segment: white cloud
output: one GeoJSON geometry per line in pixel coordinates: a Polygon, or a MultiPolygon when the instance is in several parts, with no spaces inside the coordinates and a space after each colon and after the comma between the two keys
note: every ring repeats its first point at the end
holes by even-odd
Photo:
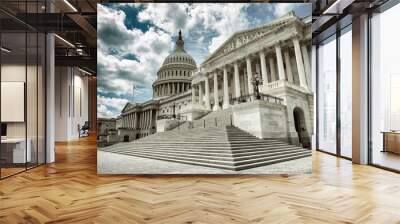
{"type": "Polygon", "coordinates": [[[289,12],[294,9],[297,5],[298,4],[288,3],[279,3],[274,5],[275,6],[274,15],[277,17],[283,16],[285,14],[289,12]]]}
{"type": "MultiPolygon", "coordinates": [[[[180,28],[183,30],[184,34],[189,35],[189,33],[201,32],[204,36],[208,33],[213,33],[214,35],[209,42],[207,47],[209,51],[213,51],[225,40],[236,31],[247,28],[249,24],[244,10],[249,4],[235,4],[231,3],[231,4],[159,4],[149,4],[145,5],[145,9],[139,13],[138,17],[139,21],[143,22],[147,21],[164,30],[171,35],[176,35],[180,28]]],[[[199,39],[205,37],[198,37],[199,39]]]]}
{"type": "Polygon", "coordinates": [[[187,9],[189,8],[188,4],[171,4],[163,3],[161,4],[146,4],[145,9],[138,14],[138,18],[140,22],[148,21],[160,28],[161,28],[171,34],[176,34],[180,29],[184,29],[186,27],[187,19],[187,9]]]}
{"type": "Polygon", "coordinates": [[[97,108],[98,116],[104,118],[115,117],[116,114],[115,113],[120,111],[126,104],[128,101],[129,100],[118,98],[108,97],[98,96],[97,98],[98,104],[97,108]]]}
{"type": "MultiPolygon", "coordinates": [[[[136,99],[142,99],[145,95],[150,93],[141,89],[145,88],[149,90],[160,66],[172,47],[172,43],[171,36],[161,30],[158,30],[153,27],[144,32],[138,29],[127,29],[124,23],[126,15],[122,10],[99,5],[98,10],[98,79],[98,89],[100,94],[107,95],[117,96],[122,98],[128,96],[132,93],[132,85],[138,86],[137,95],[136,99]],[[126,57],[130,55],[135,58],[126,57]]],[[[118,110],[122,109],[123,105],[118,104],[118,110]]],[[[107,108],[98,107],[104,110],[109,108],[106,103],[107,108]]],[[[101,114],[108,115],[105,112],[101,114]]]]}

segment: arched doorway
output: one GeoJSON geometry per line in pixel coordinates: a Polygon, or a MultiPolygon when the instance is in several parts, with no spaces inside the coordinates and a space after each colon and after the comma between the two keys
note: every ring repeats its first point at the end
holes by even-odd
{"type": "Polygon", "coordinates": [[[310,137],[307,130],[305,117],[302,109],[298,107],[296,107],[293,111],[294,122],[296,131],[298,135],[299,141],[303,148],[310,148],[311,146],[310,137]]]}

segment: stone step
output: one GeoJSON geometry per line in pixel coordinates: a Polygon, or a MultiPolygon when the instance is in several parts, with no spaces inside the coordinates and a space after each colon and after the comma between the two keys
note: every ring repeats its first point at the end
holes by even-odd
{"type": "Polygon", "coordinates": [[[217,158],[197,158],[199,157],[193,158],[182,155],[177,156],[172,154],[172,156],[163,154],[163,155],[151,153],[141,153],[131,152],[124,155],[128,155],[161,160],[181,163],[211,167],[224,169],[235,170],[242,170],[256,167],[264,165],[268,165],[280,162],[288,161],[294,159],[302,158],[310,156],[308,153],[295,153],[276,156],[267,157],[255,159],[249,159],[236,162],[228,160],[221,160],[217,158]]]}
{"type": "Polygon", "coordinates": [[[310,151],[276,140],[267,139],[269,140],[260,139],[246,132],[234,127],[229,126],[215,127],[181,130],[175,130],[161,133],[157,133],[130,143],[118,144],[108,147],[99,150],[122,154],[141,157],[188,164],[233,170],[244,169],[285,161],[293,159],[306,157],[311,155],[310,151]]]}
{"type": "Polygon", "coordinates": [[[195,162],[188,160],[183,160],[175,158],[157,157],[159,156],[150,155],[152,156],[146,155],[136,154],[131,156],[135,156],[144,158],[160,160],[164,161],[173,162],[184,164],[194,165],[208,167],[214,168],[225,169],[235,171],[235,167],[232,164],[228,165],[215,164],[211,163],[195,162]]]}
{"type": "Polygon", "coordinates": [[[281,144],[271,144],[265,145],[267,144],[259,145],[255,144],[255,145],[250,144],[244,145],[231,145],[228,143],[215,144],[215,143],[202,144],[198,143],[197,144],[187,143],[142,143],[138,144],[134,144],[136,145],[134,147],[125,145],[123,146],[118,146],[112,147],[113,149],[126,148],[132,148],[130,149],[139,148],[143,148],[143,147],[155,149],[160,148],[167,148],[169,147],[185,149],[195,149],[193,150],[200,149],[229,149],[233,151],[239,150],[250,149],[271,149],[294,148],[298,148],[300,147],[281,144]]]}
{"type": "Polygon", "coordinates": [[[253,140],[243,141],[245,140],[226,141],[222,140],[208,141],[204,141],[193,139],[183,139],[179,140],[167,139],[162,139],[164,140],[154,141],[155,140],[147,141],[135,142],[135,144],[155,144],[153,145],[162,144],[169,144],[190,145],[195,145],[200,143],[203,144],[209,144],[224,145],[241,146],[250,145],[248,144],[257,145],[279,145],[283,146],[285,145],[289,145],[289,144],[281,142],[258,141],[253,140]]]}
{"type": "Polygon", "coordinates": [[[277,159],[266,161],[262,161],[255,163],[246,164],[242,165],[236,165],[234,170],[239,171],[254,168],[260,167],[263,166],[270,165],[278,163],[285,162],[293,160],[298,159],[309,157],[312,155],[306,154],[303,155],[299,155],[293,156],[277,159]]]}
{"type": "Polygon", "coordinates": [[[233,160],[229,161],[224,160],[220,160],[217,158],[205,158],[207,159],[199,158],[192,158],[186,157],[183,155],[166,155],[154,153],[133,152],[127,152],[126,155],[138,156],[143,155],[141,156],[146,156],[149,158],[157,158],[176,159],[183,160],[193,162],[193,163],[197,162],[205,164],[212,164],[229,166],[233,166],[234,164],[233,160]]]}
{"type": "Polygon", "coordinates": [[[200,158],[209,159],[207,158],[213,159],[217,159],[227,161],[234,161],[236,162],[244,160],[262,158],[268,159],[267,158],[281,155],[285,155],[301,153],[311,153],[306,150],[283,150],[271,152],[270,151],[266,151],[250,154],[239,154],[233,153],[233,155],[227,151],[223,153],[207,152],[194,152],[190,151],[168,150],[153,150],[137,149],[133,150],[118,151],[118,153],[124,154],[141,153],[161,155],[179,155],[178,157],[200,158]]]}
{"type": "Polygon", "coordinates": [[[298,148],[287,148],[271,149],[259,148],[250,150],[246,150],[240,149],[235,151],[228,148],[220,149],[211,148],[199,149],[184,149],[168,147],[159,148],[155,149],[151,147],[140,147],[136,149],[129,148],[125,148],[110,150],[102,150],[105,151],[109,151],[122,153],[123,152],[140,151],[161,152],[165,151],[166,152],[183,153],[203,155],[210,155],[208,154],[217,155],[228,155],[236,157],[252,155],[267,153],[277,153],[281,152],[300,151],[304,149],[298,148]]]}
{"type": "Polygon", "coordinates": [[[233,158],[228,156],[222,157],[212,156],[200,155],[202,156],[196,155],[179,154],[181,155],[177,156],[174,154],[168,153],[162,152],[164,153],[155,153],[135,152],[131,152],[129,153],[137,154],[137,153],[141,154],[145,154],[169,157],[170,156],[181,159],[185,159],[193,161],[197,161],[202,160],[203,162],[206,161],[213,163],[222,164],[220,163],[227,164],[224,162],[230,162],[235,164],[236,165],[242,165],[249,164],[262,161],[271,160],[287,157],[301,155],[306,154],[308,153],[303,152],[299,152],[283,153],[279,154],[271,155],[266,154],[262,156],[260,155],[249,157],[251,156],[244,157],[240,157],[232,159],[233,158]]]}

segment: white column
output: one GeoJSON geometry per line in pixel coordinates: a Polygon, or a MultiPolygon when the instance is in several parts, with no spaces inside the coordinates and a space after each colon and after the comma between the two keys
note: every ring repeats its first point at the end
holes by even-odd
{"type": "Polygon", "coordinates": [[[312,88],[311,83],[311,66],[308,54],[308,51],[306,45],[302,45],[301,47],[303,58],[303,60],[305,68],[306,78],[309,90],[310,89],[312,88]]]}
{"type": "Polygon", "coordinates": [[[146,125],[147,113],[146,112],[148,111],[143,111],[143,121],[142,128],[145,129],[146,129],[146,125]]]}
{"type": "Polygon", "coordinates": [[[281,47],[279,45],[275,45],[276,56],[277,60],[278,70],[279,80],[286,80],[284,69],[283,60],[282,56],[281,47]]]}
{"type": "Polygon", "coordinates": [[[205,82],[205,105],[207,110],[211,110],[210,99],[210,95],[209,82],[208,77],[206,77],[205,82]]]}
{"type": "Polygon", "coordinates": [[[144,115],[143,128],[146,129],[147,127],[147,111],[144,111],[144,115]]]}
{"type": "Polygon", "coordinates": [[[147,130],[148,124],[148,112],[146,109],[145,114],[145,122],[144,126],[147,130]]]}
{"type": "Polygon", "coordinates": [[[191,93],[192,91],[192,105],[197,104],[197,102],[195,102],[195,88],[192,88],[191,93]]]}
{"type": "Polygon", "coordinates": [[[269,65],[270,69],[271,81],[272,82],[276,81],[276,75],[274,61],[272,57],[269,57],[269,65]]]}
{"type": "Polygon", "coordinates": [[[362,15],[353,19],[352,26],[352,139],[352,162],[358,164],[368,164],[368,108],[369,104],[368,103],[368,61],[368,21],[369,19],[367,14],[362,15]]]}
{"type": "Polygon", "coordinates": [[[139,113],[139,117],[138,128],[141,129],[142,128],[143,114],[143,112],[141,112],[139,113]]]}
{"type": "Polygon", "coordinates": [[[301,51],[298,39],[295,37],[293,40],[294,47],[295,53],[296,62],[299,76],[300,84],[301,87],[308,89],[306,76],[305,75],[304,65],[303,63],[301,51]]]}
{"type": "Polygon", "coordinates": [[[218,79],[217,72],[214,72],[214,90],[213,88],[214,92],[214,105],[213,110],[215,111],[220,109],[219,105],[218,88],[218,79]]]}
{"type": "Polygon", "coordinates": [[[175,87],[175,83],[172,83],[172,95],[176,94],[177,92],[175,87]]]}
{"type": "Polygon", "coordinates": [[[141,118],[142,116],[141,121],[141,129],[145,128],[144,127],[145,111],[142,111],[141,116],[142,114],[141,118]]]}
{"type": "Polygon", "coordinates": [[[136,127],[136,113],[137,112],[133,113],[133,129],[137,128],[136,127]]]}
{"type": "MultiPolygon", "coordinates": [[[[55,127],[56,122],[55,118],[56,98],[55,99],[56,91],[56,87],[55,64],[55,41],[53,32],[46,35],[46,46],[47,44],[46,53],[46,58],[47,62],[46,65],[47,71],[46,80],[47,86],[46,97],[46,101],[47,105],[46,110],[47,114],[46,119],[46,127],[45,127],[47,131],[46,136],[46,161],[39,160],[42,162],[51,163],[55,161],[55,127]]],[[[50,10],[50,12],[54,12],[54,6],[49,1],[45,1],[50,10]]]]}
{"type": "Polygon", "coordinates": [[[133,129],[133,113],[130,114],[131,117],[130,124],[129,124],[131,129],[133,129]]]}
{"type": "Polygon", "coordinates": [[[234,74],[235,90],[235,97],[240,97],[240,87],[239,72],[238,63],[236,62],[234,62],[234,74]]]}
{"type": "Polygon", "coordinates": [[[249,55],[246,59],[247,72],[248,90],[249,94],[253,94],[254,92],[253,87],[251,81],[252,83],[252,74],[251,61],[249,55]]]}
{"type": "Polygon", "coordinates": [[[289,51],[287,50],[284,51],[284,56],[286,67],[286,71],[287,77],[289,82],[294,83],[293,75],[291,67],[291,65],[289,51]]]}
{"type": "Polygon", "coordinates": [[[141,124],[142,129],[145,129],[145,125],[146,127],[145,123],[146,115],[146,111],[143,111],[142,113],[143,117],[142,122],[142,126],[141,124]]]}
{"type": "Polygon", "coordinates": [[[133,111],[132,116],[132,129],[135,129],[135,114],[133,111]]]}
{"type": "Polygon", "coordinates": [[[152,115],[153,117],[153,110],[151,109],[149,113],[150,113],[149,119],[150,121],[149,127],[150,125],[150,130],[152,130],[153,122],[152,115]]]}
{"type": "Polygon", "coordinates": [[[151,110],[148,110],[147,113],[147,126],[149,129],[151,119],[150,118],[151,110]]]}
{"type": "MultiPolygon", "coordinates": [[[[203,105],[203,90],[201,82],[200,82],[198,86],[199,90],[198,89],[199,93],[199,101],[198,99],[199,105],[203,105]]],[[[193,90],[193,85],[192,88],[193,90]]]]}
{"type": "Polygon", "coordinates": [[[225,109],[229,107],[229,101],[228,84],[228,78],[227,69],[225,65],[223,68],[223,88],[224,92],[223,105],[223,109],[225,109]]]}
{"type": "Polygon", "coordinates": [[[136,130],[138,127],[138,112],[135,112],[135,125],[134,126],[136,130]]]}
{"type": "Polygon", "coordinates": [[[150,121],[150,117],[149,114],[150,116],[150,111],[148,110],[146,113],[146,127],[149,128],[150,121]]]}
{"type": "Polygon", "coordinates": [[[248,85],[247,78],[247,74],[245,70],[246,69],[243,69],[243,73],[242,78],[243,81],[239,83],[243,83],[241,89],[243,86],[243,91],[244,95],[246,95],[248,91],[248,85]]]}
{"type": "Polygon", "coordinates": [[[261,72],[262,78],[264,85],[268,83],[269,82],[268,77],[266,65],[265,54],[263,50],[262,49],[259,53],[260,60],[261,64],[261,72]]]}

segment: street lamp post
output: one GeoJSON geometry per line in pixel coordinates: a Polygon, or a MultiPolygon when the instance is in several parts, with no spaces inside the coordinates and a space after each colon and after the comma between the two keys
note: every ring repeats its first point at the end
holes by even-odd
{"type": "Polygon", "coordinates": [[[261,99],[261,97],[260,93],[259,86],[263,84],[263,80],[262,79],[257,72],[256,74],[255,72],[255,76],[253,77],[252,78],[252,82],[254,89],[255,95],[257,100],[261,99]]]}

